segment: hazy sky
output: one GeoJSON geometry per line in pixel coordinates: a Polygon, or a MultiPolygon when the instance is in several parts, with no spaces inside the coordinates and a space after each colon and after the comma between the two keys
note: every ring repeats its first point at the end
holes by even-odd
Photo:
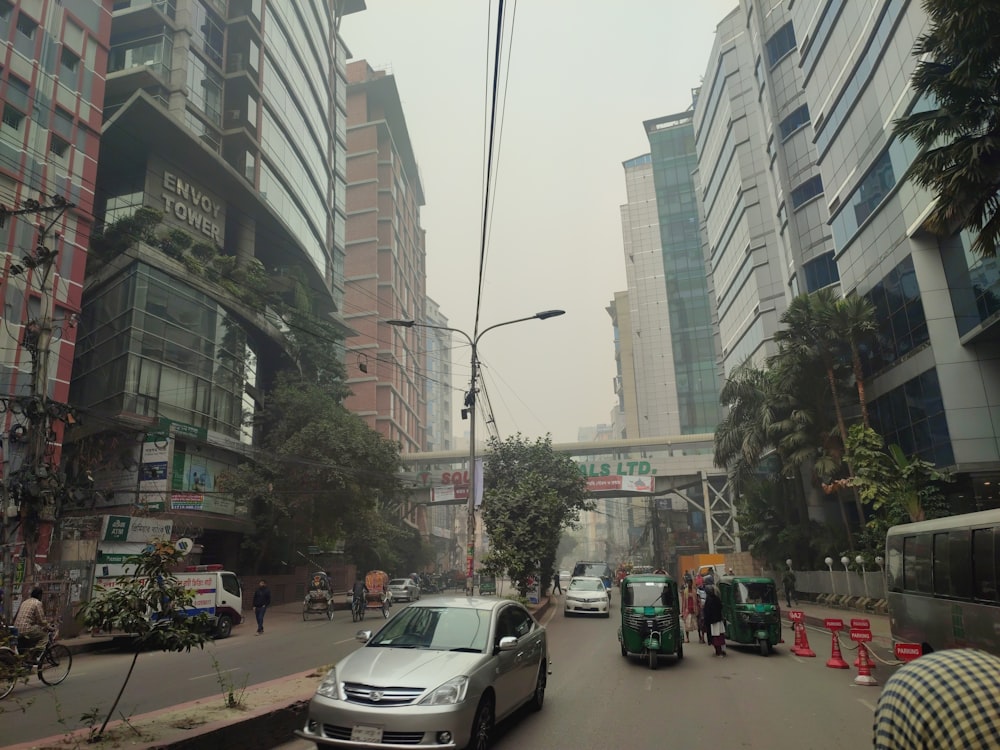
{"type": "MultiPolygon", "coordinates": [[[[550,433],[555,443],[576,441],[578,427],[610,422],[615,370],[612,325],[606,310],[615,292],[626,288],[619,209],[625,198],[622,162],[649,151],[642,121],[687,109],[706,69],[717,23],[738,4],[732,0],[506,0],[508,20],[513,13],[513,37],[501,76],[506,78],[500,148],[494,159],[496,181],[488,240],[479,329],[555,307],[566,310],[565,316],[544,321],[530,320],[485,333],[478,345],[485,387],[500,436],[521,432],[531,439],[550,433]]],[[[395,74],[427,201],[420,216],[427,235],[427,289],[453,327],[473,333],[479,262],[488,84],[497,0],[367,0],[368,10],[345,17],[340,30],[353,56],[395,74]]],[[[468,432],[457,412],[468,385],[470,354],[457,340],[454,356],[455,436],[468,432]]],[[[476,437],[484,436],[485,403],[481,395],[476,437]]]]}

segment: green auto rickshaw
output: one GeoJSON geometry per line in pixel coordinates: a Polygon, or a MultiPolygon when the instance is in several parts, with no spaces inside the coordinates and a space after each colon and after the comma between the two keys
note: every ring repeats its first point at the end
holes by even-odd
{"type": "Polygon", "coordinates": [[[726,639],[741,644],[758,644],[761,655],[768,655],[782,638],[777,590],[773,579],[764,577],[734,576],[722,576],[716,583],[722,603],[723,615],[726,625],[726,639]]]}
{"type": "Polygon", "coordinates": [[[621,623],[618,634],[622,655],[637,654],[648,660],[650,669],[656,669],[659,656],[663,654],[676,654],[678,659],[682,659],[684,637],[681,625],[678,589],[675,581],[669,575],[654,574],[627,575],[620,584],[621,602],[621,623]]]}

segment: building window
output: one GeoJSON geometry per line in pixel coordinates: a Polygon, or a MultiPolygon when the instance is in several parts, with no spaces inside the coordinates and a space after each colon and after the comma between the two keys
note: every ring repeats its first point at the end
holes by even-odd
{"type": "Polygon", "coordinates": [[[797,209],[810,200],[823,193],[823,188],[821,176],[817,175],[802,183],[791,191],[791,201],[793,209],[797,209]]]}
{"type": "Polygon", "coordinates": [[[7,0],[0,0],[0,21],[5,22],[9,21],[12,13],[13,7],[12,3],[7,0]]]}
{"type": "Polygon", "coordinates": [[[795,48],[796,44],[792,22],[789,21],[772,35],[767,41],[765,47],[768,59],[769,66],[773,66],[792,50],[795,48]]]}
{"type": "Polygon", "coordinates": [[[866,295],[875,308],[878,329],[874,346],[870,347],[870,354],[863,358],[863,366],[866,376],[871,376],[890,366],[929,340],[928,330],[912,259],[909,255],[866,295]]]}
{"type": "Polygon", "coordinates": [[[52,134],[50,142],[50,151],[59,158],[65,158],[68,152],[70,144],[65,140],[54,134],[52,134]]]}
{"type": "Polygon", "coordinates": [[[786,140],[795,132],[802,127],[810,122],[810,117],[807,105],[802,105],[782,120],[779,126],[782,141],[786,140]]]}
{"type": "Polygon", "coordinates": [[[68,78],[75,78],[80,62],[80,57],[70,49],[64,45],[62,49],[60,60],[61,67],[60,76],[68,78]]]}
{"type": "Polygon", "coordinates": [[[26,115],[9,104],[5,104],[3,112],[3,125],[7,128],[12,129],[16,131],[20,131],[21,125],[26,115]]]}
{"type": "Polygon", "coordinates": [[[25,37],[30,40],[33,40],[39,24],[33,19],[22,11],[19,15],[16,26],[19,32],[25,37]]]}
{"type": "Polygon", "coordinates": [[[834,253],[831,251],[804,264],[803,268],[806,284],[806,291],[810,293],[839,281],[839,271],[834,258],[834,253]]]}
{"type": "Polygon", "coordinates": [[[955,463],[937,372],[933,367],[871,402],[869,410],[873,427],[883,436],[887,445],[898,444],[907,456],[916,455],[943,468],[955,463]]]}

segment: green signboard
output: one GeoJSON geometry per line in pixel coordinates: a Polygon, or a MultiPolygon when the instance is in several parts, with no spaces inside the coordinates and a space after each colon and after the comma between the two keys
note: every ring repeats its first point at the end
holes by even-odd
{"type": "Polygon", "coordinates": [[[161,417],[159,421],[160,428],[180,438],[189,438],[203,441],[207,439],[207,429],[171,420],[167,418],[161,417]]]}
{"type": "Polygon", "coordinates": [[[127,516],[109,516],[104,537],[104,541],[119,542],[127,542],[131,518],[127,516]]]}

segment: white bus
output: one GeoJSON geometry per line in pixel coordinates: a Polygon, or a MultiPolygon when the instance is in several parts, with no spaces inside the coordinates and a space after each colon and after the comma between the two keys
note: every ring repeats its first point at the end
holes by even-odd
{"type": "Polygon", "coordinates": [[[887,533],[887,597],[892,635],[895,640],[923,644],[924,653],[947,648],[974,647],[1000,654],[1000,516],[998,509],[895,526],[887,533]]]}

